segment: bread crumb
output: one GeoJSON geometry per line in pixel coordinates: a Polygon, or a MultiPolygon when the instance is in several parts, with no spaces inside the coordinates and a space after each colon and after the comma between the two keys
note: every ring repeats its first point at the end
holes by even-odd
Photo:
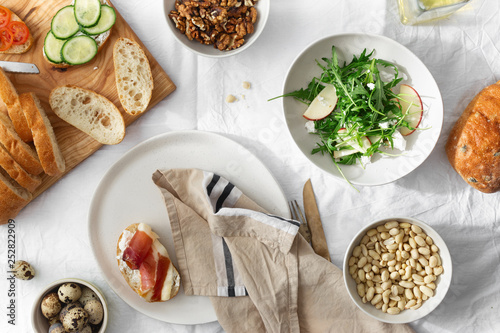
{"type": "Polygon", "coordinates": [[[92,69],[96,70],[98,69],[98,68],[97,66],[92,69]]]}
{"type": "Polygon", "coordinates": [[[245,95],[243,93],[241,96],[244,101],[245,99],[245,95]]]}
{"type": "Polygon", "coordinates": [[[250,89],[251,85],[249,82],[245,81],[243,81],[242,85],[244,89],[250,89]]]}
{"type": "Polygon", "coordinates": [[[237,99],[235,96],[234,96],[230,94],[226,97],[226,102],[228,103],[232,103],[238,100],[237,99]]]}

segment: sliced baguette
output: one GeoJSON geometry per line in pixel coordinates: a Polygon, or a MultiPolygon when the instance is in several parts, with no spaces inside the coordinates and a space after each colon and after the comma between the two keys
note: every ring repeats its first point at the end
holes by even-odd
{"type": "Polygon", "coordinates": [[[26,142],[31,142],[33,139],[31,131],[29,128],[20,103],[18,94],[14,86],[1,67],[0,70],[0,98],[4,103],[8,111],[9,116],[12,122],[17,133],[22,140],[26,142]]]}
{"type": "Polygon", "coordinates": [[[0,142],[0,165],[7,173],[12,178],[20,185],[32,193],[41,183],[41,177],[30,174],[20,166],[8,152],[0,142]]]}
{"type": "Polygon", "coordinates": [[[0,112],[0,142],[14,159],[29,173],[35,175],[39,175],[43,170],[41,163],[34,149],[20,138],[16,132],[9,117],[4,113],[0,112]]]}
{"type": "Polygon", "coordinates": [[[128,114],[135,115],[139,114],[145,111],[151,99],[153,88],[153,79],[149,62],[146,55],[138,43],[132,40],[122,37],[115,42],[113,50],[113,55],[116,83],[119,99],[124,109],[128,114]]]}
{"type": "Polygon", "coordinates": [[[15,218],[21,209],[27,205],[32,199],[32,195],[29,191],[22,187],[18,184],[0,167],[0,224],[4,224],[8,223],[9,219],[15,218]]]}
{"type": "MultiPolygon", "coordinates": [[[[98,47],[98,53],[100,52],[106,43],[109,39],[110,36],[113,29],[113,26],[112,28],[105,32],[101,34],[94,36],[89,36],[91,37],[95,40],[98,47]]],[[[43,52],[43,56],[45,60],[49,63],[55,68],[67,68],[76,65],[71,65],[67,63],[61,62],[63,63],[55,63],[49,60],[46,55],[44,50],[42,48],[43,52]]],[[[112,6],[109,1],[105,0],[101,0],[101,4],[105,5],[112,6]]],[[[74,5],[74,1],[72,1],[70,5],[74,5]]],[[[75,35],[82,34],[84,34],[79,32],[75,35]]]]}
{"type": "Polygon", "coordinates": [[[140,224],[136,223],[129,226],[123,231],[119,237],[117,245],[117,261],[119,269],[127,283],[132,289],[135,292],[147,302],[162,302],[167,301],[176,296],[180,288],[181,278],[177,270],[171,261],[166,248],[159,242],[158,237],[151,229],[148,225],[144,224],[140,228],[140,224]],[[157,299],[153,297],[154,292],[153,288],[146,290],[143,289],[142,284],[142,273],[140,269],[131,269],[126,261],[122,260],[124,252],[131,238],[137,231],[142,229],[145,230],[153,240],[152,248],[159,252],[155,256],[156,260],[160,254],[164,257],[168,258],[169,261],[167,273],[161,289],[161,298],[157,299]]]}
{"type": "Polygon", "coordinates": [[[27,120],[29,126],[33,134],[33,139],[36,150],[42,166],[46,174],[50,176],[55,176],[65,172],[65,161],[60,149],[50,121],[45,112],[37,96],[33,93],[24,93],[19,96],[23,111],[27,120]]]}
{"type": "MultiPolygon", "coordinates": [[[[34,43],[34,39],[30,30],[30,34],[27,41],[23,44],[19,45],[12,45],[9,49],[4,51],[0,51],[0,54],[19,54],[27,52],[32,47],[34,43]]],[[[11,11],[11,21],[19,21],[24,23],[15,13],[11,11]]],[[[29,26],[28,29],[29,31],[29,26]]]]}
{"type": "Polygon", "coordinates": [[[125,125],[123,117],[117,107],[105,97],[90,90],[85,89],[73,86],[61,86],[52,90],[49,97],[49,102],[52,109],[57,116],[89,135],[97,141],[103,144],[117,144],[121,142],[125,135],[125,125]]]}

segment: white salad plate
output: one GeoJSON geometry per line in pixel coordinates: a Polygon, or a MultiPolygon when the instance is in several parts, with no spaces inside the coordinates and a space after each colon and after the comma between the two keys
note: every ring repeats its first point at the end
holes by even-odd
{"type": "MultiPolygon", "coordinates": [[[[288,71],[283,87],[283,94],[289,93],[302,88],[306,88],[313,77],[321,77],[322,69],[317,65],[316,60],[323,64],[322,58],[332,58],[332,45],[336,48],[339,58],[339,64],[345,62],[350,63],[354,55],[358,57],[365,48],[368,53],[375,50],[371,58],[379,58],[390,62],[397,66],[403,83],[412,86],[419,94],[423,103],[424,113],[418,130],[406,137],[406,150],[402,152],[397,149],[390,153],[399,154],[392,157],[372,156],[371,162],[363,167],[358,163],[354,165],[339,165],[344,175],[351,183],[361,185],[381,185],[395,181],[408,174],[422,164],[431,153],[437,142],[441,132],[443,121],[443,102],[438,86],[432,75],[420,59],[404,46],[387,37],[378,35],[358,33],[346,33],[326,37],[314,42],[308,46],[296,57],[288,71]]],[[[284,97],[283,102],[284,114],[289,131],[294,141],[305,156],[314,164],[328,173],[337,177],[344,178],[338,170],[330,155],[321,153],[311,154],[319,139],[318,135],[308,133],[305,127],[307,120],[302,116],[308,106],[291,97],[284,97]]],[[[383,73],[384,69],[379,66],[379,70],[383,73]]],[[[394,73],[388,70],[385,74],[394,73]]]]}
{"type": "Polygon", "coordinates": [[[119,271],[116,258],[116,248],[118,239],[122,231],[131,224],[141,222],[148,223],[160,237],[160,241],[167,249],[175,266],[177,263],[168,216],[162,195],[152,180],[152,174],[159,169],[186,168],[196,168],[214,172],[224,177],[241,189],[244,193],[271,213],[286,217],[290,216],[286,198],[280,186],[265,165],[243,146],[221,135],[209,132],[193,131],[181,131],[162,134],[145,141],[129,151],[108,170],[99,184],[92,199],[88,219],[88,230],[91,247],[97,262],[107,282],[116,294],[132,307],[146,315],[165,322],[180,324],[198,324],[218,320],[208,297],[196,296],[186,296],[181,288],[178,295],[166,302],[158,303],[147,303],[130,288],[119,271]]]}

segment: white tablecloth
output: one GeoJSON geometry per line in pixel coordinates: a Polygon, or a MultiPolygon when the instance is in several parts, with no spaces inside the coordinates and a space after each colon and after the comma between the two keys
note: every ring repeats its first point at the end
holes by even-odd
{"type": "Polygon", "coordinates": [[[451,127],[473,96],[484,87],[500,79],[500,39],[498,25],[500,2],[493,0],[474,0],[462,10],[445,20],[422,26],[404,26],[399,22],[396,0],[381,1],[363,0],[350,1],[336,0],[299,1],[273,0],[268,23],[261,37],[247,50],[233,57],[218,59],[200,57],[186,50],[174,38],[166,26],[162,0],[148,1],[121,0],[114,2],[115,6],[177,85],[178,89],[128,128],[126,137],[120,145],[103,147],[25,208],[16,219],[17,258],[29,261],[37,270],[36,279],[29,281],[18,281],[16,287],[16,326],[8,325],[6,313],[8,285],[6,278],[7,226],[0,226],[0,332],[31,332],[30,314],[33,301],[40,289],[54,280],[65,277],[77,277],[94,282],[103,290],[109,303],[110,317],[108,332],[223,332],[218,322],[193,326],[175,325],[152,319],[132,309],[113,292],[103,278],[90,249],[87,231],[87,216],[91,199],[99,182],[109,167],[131,148],[145,140],[161,133],[187,129],[195,129],[221,133],[242,144],[262,160],[275,176],[289,199],[301,199],[302,186],[308,178],[312,178],[334,265],[341,266],[348,242],[362,226],[373,220],[394,215],[411,216],[427,222],[437,230],[447,243],[453,259],[454,270],[451,287],[444,301],[432,314],[410,325],[418,332],[500,332],[500,194],[483,194],[467,186],[450,166],[444,153],[444,145],[451,127]],[[418,169],[394,183],[373,187],[359,187],[359,193],[351,189],[346,182],[328,175],[309,163],[292,141],[286,129],[280,101],[267,102],[268,98],[280,95],[284,78],[292,61],[305,46],[322,37],[340,32],[368,32],[390,37],[413,51],[428,67],[439,85],[444,101],[444,126],[439,142],[430,157],[418,169]],[[240,98],[236,103],[228,104],[224,100],[228,93],[240,98]],[[251,83],[251,90],[242,89],[243,80],[251,83]]]}

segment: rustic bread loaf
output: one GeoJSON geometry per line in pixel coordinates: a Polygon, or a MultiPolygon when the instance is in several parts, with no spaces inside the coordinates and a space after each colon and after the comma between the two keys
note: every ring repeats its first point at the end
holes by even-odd
{"type": "MultiPolygon", "coordinates": [[[[23,44],[19,45],[12,45],[9,49],[4,51],[0,51],[0,54],[19,54],[27,52],[32,47],[34,43],[34,39],[31,33],[31,31],[27,41],[23,44]]],[[[11,21],[19,21],[24,23],[15,13],[11,11],[11,21]]]]}
{"type": "Polygon", "coordinates": [[[127,38],[121,37],[114,43],[113,55],[116,83],[119,99],[124,109],[128,114],[135,115],[139,114],[145,111],[151,99],[153,87],[153,79],[149,62],[146,55],[138,43],[127,38]]]}
{"type": "Polygon", "coordinates": [[[26,142],[30,142],[33,140],[31,131],[28,126],[20,103],[18,94],[14,86],[1,67],[0,68],[0,98],[4,103],[8,111],[9,116],[14,126],[15,130],[21,139],[26,142]]]}
{"type": "Polygon", "coordinates": [[[46,174],[50,176],[55,176],[65,172],[65,161],[59,146],[50,121],[45,112],[39,100],[34,93],[24,93],[19,96],[23,111],[29,126],[33,134],[33,139],[36,150],[42,166],[46,174]]]}
{"type": "Polygon", "coordinates": [[[50,94],[49,99],[50,106],[57,116],[89,135],[102,144],[117,144],[122,141],[125,135],[125,125],[123,117],[115,105],[105,97],[92,91],[74,86],[61,86],[53,89],[50,94]]]}
{"type": "Polygon", "coordinates": [[[4,224],[8,223],[9,219],[16,217],[20,210],[29,203],[32,198],[32,194],[18,184],[0,167],[0,224],[4,224]]]}
{"type": "Polygon", "coordinates": [[[492,193],[500,190],[500,81],[495,84],[489,86],[483,89],[469,104],[454,126],[449,135],[446,145],[446,152],[450,163],[460,176],[471,186],[480,191],[487,193],[492,193]]]}
{"type": "Polygon", "coordinates": [[[41,163],[34,149],[20,138],[16,132],[9,117],[4,113],[0,111],[0,142],[14,159],[28,172],[34,175],[40,174],[43,170],[41,163]]]}
{"type": "Polygon", "coordinates": [[[29,174],[28,172],[21,167],[7,151],[4,146],[0,142],[0,167],[4,169],[10,177],[14,179],[17,183],[28,190],[28,191],[33,192],[41,183],[41,178],[37,176],[29,174]]]}

